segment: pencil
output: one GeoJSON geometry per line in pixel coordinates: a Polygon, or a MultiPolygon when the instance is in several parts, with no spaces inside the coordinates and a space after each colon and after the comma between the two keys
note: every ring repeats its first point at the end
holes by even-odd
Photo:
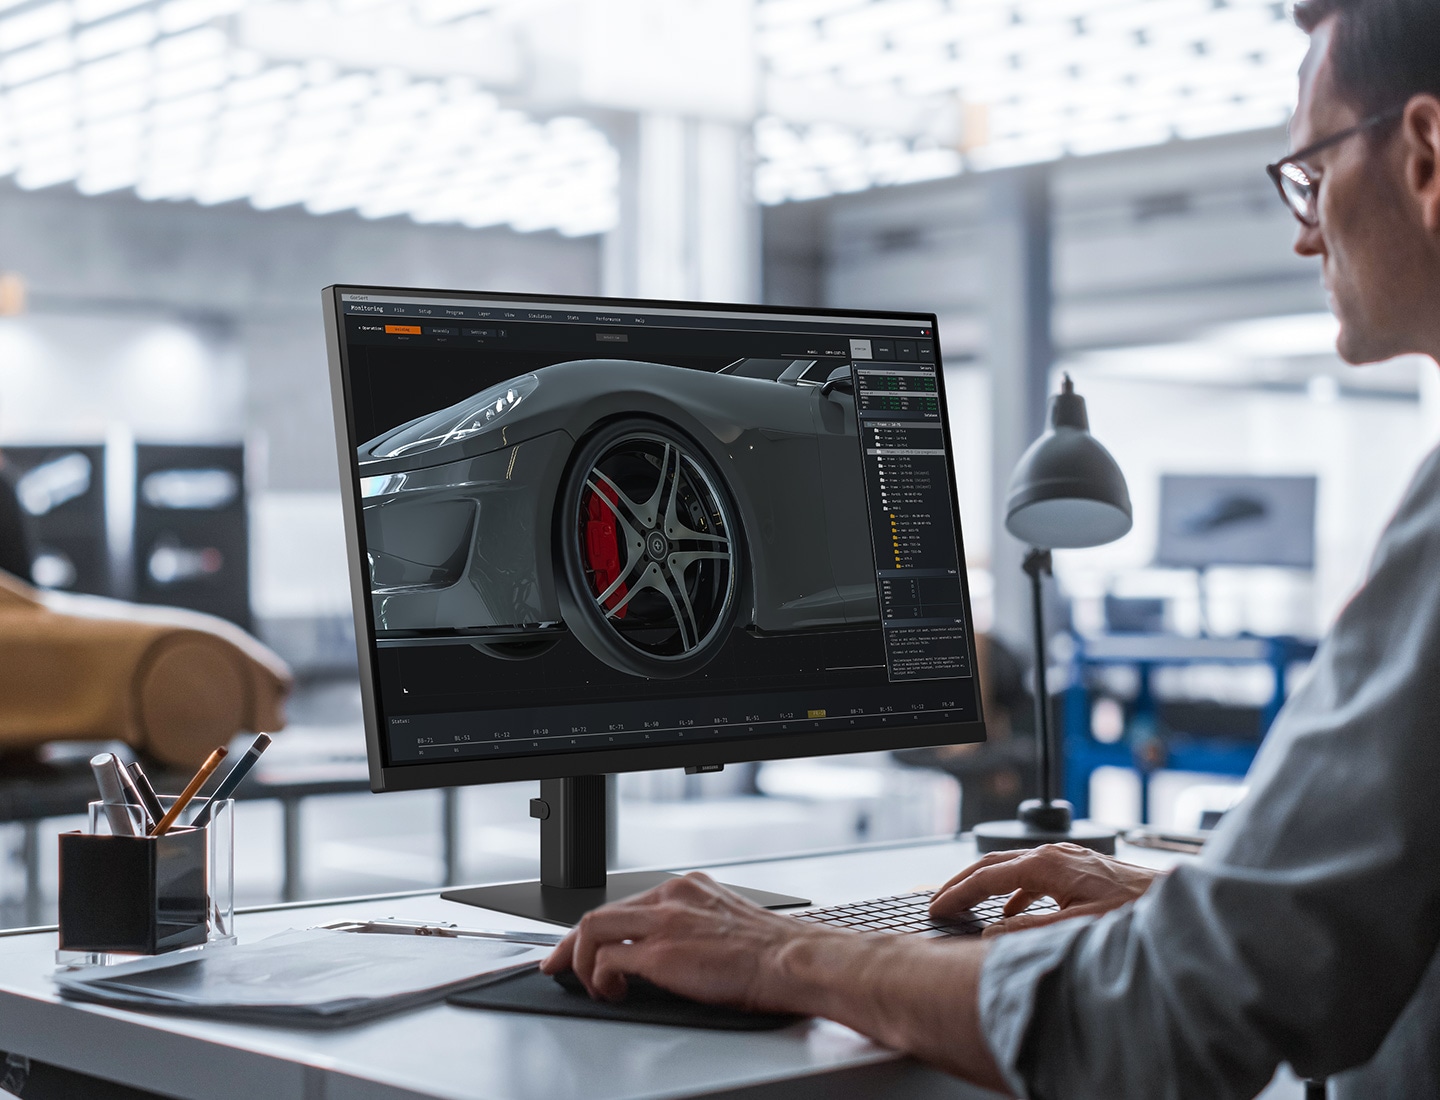
{"type": "Polygon", "coordinates": [[[227,749],[223,746],[214,749],[192,779],[152,831],[150,835],[156,837],[164,835],[200,788],[214,772],[227,753],[227,749]]]}

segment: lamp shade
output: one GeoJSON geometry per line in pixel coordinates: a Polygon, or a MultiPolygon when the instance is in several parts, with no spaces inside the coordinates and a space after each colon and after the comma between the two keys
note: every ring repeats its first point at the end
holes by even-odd
{"type": "Polygon", "coordinates": [[[1007,494],[1005,527],[1012,535],[1030,545],[1041,549],[1063,549],[1099,546],[1117,540],[1130,530],[1134,520],[1126,480],[1112,456],[1089,432],[1084,398],[1075,393],[1072,381],[1067,374],[1060,393],[1050,400],[1050,428],[1026,450],[1013,472],[1007,494]]]}

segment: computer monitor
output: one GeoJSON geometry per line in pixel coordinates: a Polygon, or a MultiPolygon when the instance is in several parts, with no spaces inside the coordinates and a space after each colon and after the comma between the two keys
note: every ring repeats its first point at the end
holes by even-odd
{"type": "Polygon", "coordinates": [[[335,286],[324,297],[372,788],[379,791],[541,779],[541,882],[448,892],[447,897],[566,924],[594,905],[652,885],[657,875],[605,875],[605,774],[676,767],[715,771],[727,763],[973,742],[984,737],[943,375],[933,315],[335,286]]]}
{"type": "Polygon", "coordinates": [[[1160,525],[1156,556],[1157,565],[1204,570],[1213,566],[1268,566],[1310,569],[1314,567],[1317,478],[1311,476],[1192,475],[1165,474],[1161,478],[1160,525]]]}

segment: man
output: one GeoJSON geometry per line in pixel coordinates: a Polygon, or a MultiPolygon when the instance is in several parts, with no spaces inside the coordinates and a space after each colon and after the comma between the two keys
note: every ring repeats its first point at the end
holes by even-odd
{"type": "MultiPolygon", "coordinates": [[[[1248,799],[1227,817],[1200,858],[1164,877],[1065,847],[989,857],[953,878],[931,903],[936,915],[958,912],[988,896],[1009,894],[1014,934],[940,943],[818,929],[757,909],[697,875],[589,915],[544,964],[550,972],[570,965],[598,997],[621,996],[627,974],[641,975],[691,997],[755,1008],[824,1015],[973,1081],[1019,1095],[1054,1098],[1252,1097],[1283,1060],[1305,1076],[1335,1075],[1335,1093],[1370,1098],[1440,1096],[1440,748],[1440,454],[1430,455],[1381,541],[1365,584],[1347,606],[1253,764],[1248,799]],[[1024,916],[1025,905],[1043,894],[1057,899],[1059,916],[1024,916]]],[[[1414,352],[1440,357],[1440,4],[1433,0],[1302,0],[1295,15],[1312,39],[1291,134],[1298,152],[1272,171],[1301,227],[1295,250],[1321,260],[1324,282],[1342,326],[1339,354],[1356,365],[1414,352]]]]}

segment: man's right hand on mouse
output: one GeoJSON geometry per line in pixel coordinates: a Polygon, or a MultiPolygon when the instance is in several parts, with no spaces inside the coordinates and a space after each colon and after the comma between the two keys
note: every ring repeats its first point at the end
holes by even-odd
{"type": "Polygon", "coordinates": [[[665,882],[651,891],[589,912],[540,966],[549,976],[571,968],[596,999],[618,1001],[626,996],[626,974],[640,976],[665,989],[693,999],[756,1011],[802,1011],[794,987],[778,988],[785,952],[798,942],[849,936],[843,932],[817,928],[766,910],[724,888],[703,874],[695,873],[665,882]]]}

